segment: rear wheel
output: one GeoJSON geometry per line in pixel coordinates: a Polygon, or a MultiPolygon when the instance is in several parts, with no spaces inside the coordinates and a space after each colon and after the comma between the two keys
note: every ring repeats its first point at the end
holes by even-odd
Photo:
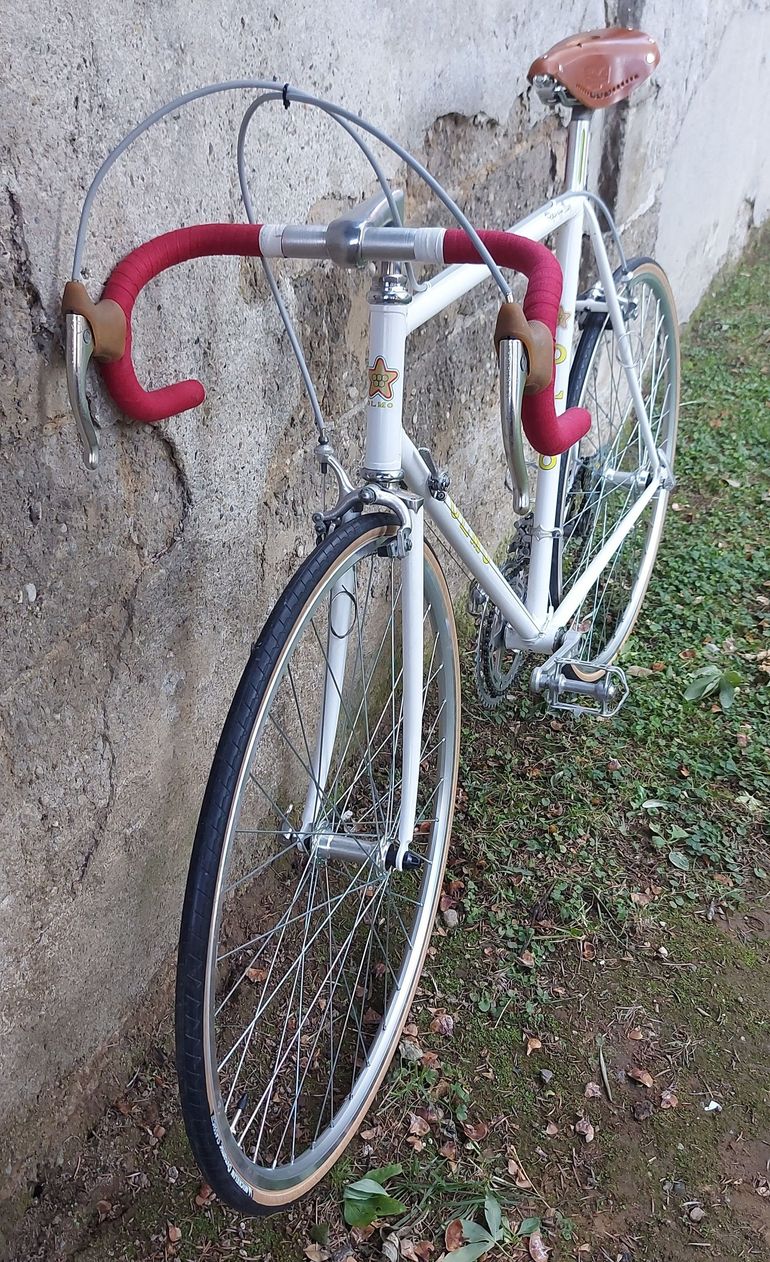
{"type": "MultiPolygon", "coordinates": [[[[652,476],[636,410],[619,355],[618,343],[608,315],[594,312],[585,321],[570,375],[568,405],[588,408],[592,417],[591,432],[561,459],[557,525],[560,531],[553,552],[552,597],[555,607],[587,570],[621,520],[630,512],[652,476]]],[[[616,281],[644,403],[656,446],[672,471],[676,443],[680,382],[679,332],[673,298],[665,274],[651,259],[635,259],[625,276],[617,275],[616,281]]],[[[670,490],[660,486],[581,602],[571,624],[582,632],[572,651],[575,659],[586,663],[588,674],[612,663],[632,630],[645,594],[660,541],[670,490]]]]}
{"type": "Polygon", "coordinates": [[[417,985],[438,903],[452,822],[459,727],[459,666],[451,602],[437,559],[425,551],[424,678],[419,787],[411,869],[399,871],[392,865],[400,811],[402,727],[401,564],[389,547],[397,531],[390,516],[371,513],[342,524],[311,555],[284,591],[258,640],[237,691],[212,767],[192,855],[180,940],[177,994],[177,1061],[184,1120],[201,1172],[220,1198],[244,1214],[282,1208],[310,1190],[336,1160],[355,1133],[390,1062],[417,985]]]}

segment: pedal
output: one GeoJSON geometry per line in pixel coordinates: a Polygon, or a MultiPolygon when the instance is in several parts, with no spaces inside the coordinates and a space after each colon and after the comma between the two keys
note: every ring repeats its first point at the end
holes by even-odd
{"type": "Polygon", "coordinates": [[[575,715],[606,719],[615,717],[630,694],[625,674],[621,668],[614,665],[591,669],[591,663],[553,659],[533,670],[529,686],[533,693],[544,696],[550,710],[568,711],[575,715]],[[590,678],[592,674],[599,677],[590,678]]]}

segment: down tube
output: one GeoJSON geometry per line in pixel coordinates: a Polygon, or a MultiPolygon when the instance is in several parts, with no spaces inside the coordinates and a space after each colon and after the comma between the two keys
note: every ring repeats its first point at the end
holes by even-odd
{"type": "Polygon", "coordinates": [[[533,620],[524,604],[512,590],[490,555],[480,542],[458,509],[448,497],[442,500],[434,499],[428,490],[429,470],[408,435],[402,433],[402,464],[407,484],[411,491],[424,499],[426,513],[451,548],[477,580],[483,591],[501,611],[524,645],[537,645],[545,651],[549,644],[543,638],[544,628],[533,620]]]}

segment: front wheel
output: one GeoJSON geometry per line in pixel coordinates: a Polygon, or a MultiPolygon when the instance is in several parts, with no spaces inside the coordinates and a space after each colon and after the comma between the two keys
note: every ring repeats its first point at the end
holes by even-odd
{"type": "MultiPolygon", "coordinates": [[[[554,548],[551,584],[554,607],[579,582],[621,521],[630,514],[652,475],[638,416],[621,360],[617,338],[607,313],[590,313],[583,327],[570,374],[567,406],[583,406],[591,412],[592,426],[589,435],[562,457],[558,495],[557,537],[554,548]]],[[[638,381],[657,450],[663,455],[669,471],[673,470],[679,408],[680,364],[678,323],[670,287],[662,269],[649,258],[631,260],[627,273],[615,276],[638,381]]],[[[572,623],[581,633],[573,649],[574,658],[591,667],[603,668],[614,660],[631,632],[648,584],[659,545],[670,492],[666,486],[660,486],[581,600],[572,623]]]]}
{"type": "Polygon", "coordinates": [[[177,980],[177,1064],[183,1115],[195,1157],[205,1178],[223,1201],[243,1213],[260,1214],[284,1207],[310,1190],[337,1159],[363,1119],[396,1048],[419,978],[438,904],[450,835],[457,773],[459,724],[459,661],[450,597],[435,555],[425,548],[423,700],[419,783],[411,868],[401,871],[392,866],[400,814],[403,717],[400,564],[391,545],[397,531],[392,518],[379,512],[345,521],[312,553],[281,595],[247,663],[216,752],[195,840],[182,919],[177,980]]]}

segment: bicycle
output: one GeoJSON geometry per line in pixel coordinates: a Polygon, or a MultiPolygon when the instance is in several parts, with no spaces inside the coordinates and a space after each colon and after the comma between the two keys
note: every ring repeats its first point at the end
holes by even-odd
{"type": "Polygon", "coordinates": [[[199,1168],[220,1199],[243,1214],[271,1212],[307,1193],[335,1162],[360,1125],[393,1056],[416,990],[439,901],[452,821],[458,767],[460,672],[452,599],[437,556],[425,534],[426,521],[473,576],[472,605],[477,616],[476,683],[485,706],[502,704],[528,663],[531,689],[553,708],[610,717],[629,691],[617,657],[633,627],[655,559],[673,479],[679,391],[678,327],[671,292],[662,269],[648,257],[627,261],[609,210],[587,189],[590,113],[625,97],[658,65],[658,47],[642,32],[613,29],[571,37],[532,64],[529,77],[543,101],[571,109],[564,191],[506,232],[478,232],[416,158],[359,116],[290,86],[252,79],[202,88],[158,110],[129,134],[100,168],[83,206],[72,282],[65,289],[68,383],[89,467],[97,467],[98,439],[86,395],[87,362],[96,354],[114,402],[133,419],[154,422],[201,403],[204,388],[194,380],[147,392],[138,383],[131,359],[131,316],[139,289],[164,268],[207,253],[259,256],[304,377],[319,436],[314,456],[338,489],[336,504],[314,514],[316,545],[279,597],[251,653],[217,747],[195,838],[180,933],[176,1010],[178,1075],[184,1121],[199,1168]],[[449,496],[449,476],[402,429],[407,335],[491,275],[503,295],[496,328],[502,431],[517,527],[501,567],[449,496]],[[174,230],[134,250],[116,267],[96,305],[78,280],[91,202],[109,167],[144,129],[194,99],[231,88],[258,92],[241,122],[237,158],[248,222],[174,230]],[[301,349],[268,262],[278,257],[329,259],[346,268],[372,264],[365,464],[354,482],[334,452],[301,349]],[[382,192],[327,226],[256,224],[246,176],[245,141],[255,110],[268,101],[319,107],[343,126],[372,164],[382,192]],[[458,223],[458,229],[403,227],[403,194],[392,191],[363,132],[385,143],[427,182],[458,223]],[[587,232],[599,276],[579,294],[580,250],[587,232]],[[529,276],[523,308],[514,303],[503,267],[529,276]],[[533,510],[523,430],[538,460],[533,510]],[[601,215],[621,259],[614,271],[604,245],[601,215]],[[444,269],[418,283],[415,263],[444,269]],[[541,243],[555,233],[555,255],[541,243]]]}

